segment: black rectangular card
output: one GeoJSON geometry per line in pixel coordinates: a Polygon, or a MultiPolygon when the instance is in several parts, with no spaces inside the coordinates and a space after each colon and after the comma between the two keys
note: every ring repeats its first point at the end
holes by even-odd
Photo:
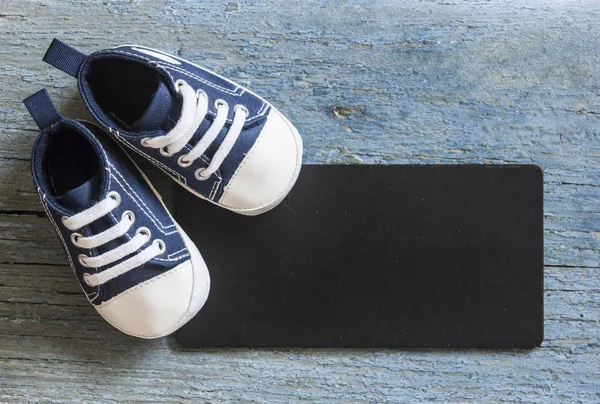
{"type": "Polygon", "coordinates": [[[198,247],[209,267],[212,283],[209,299],[200,313],[176,334],[180,343],[188,347],[509,347],[527,348],[539,345],[543,338],[543,183],[541,170],[534,166],[484,165],[418,165],[367,166],[305,165],[296,185],[280,206],[261,216],[245,217],[210,204],[180,189],[176,195],[176,218],[198,247]]]}

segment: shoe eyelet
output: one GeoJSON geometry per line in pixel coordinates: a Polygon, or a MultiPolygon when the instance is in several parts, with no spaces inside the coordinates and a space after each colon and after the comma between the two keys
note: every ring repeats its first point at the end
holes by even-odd
{"type": "Polygon", "coordinates": [[[149,137],[145,137],[147,138],[143,138],[140,143],[141,143],[142,146],[147,147],[151,147],[148,142],[152,139],[149,137]]]}
{"type": "Polygon", "coordinates": [[[154,240],[153,244],[155,244],[159,247],[161,254],[165,251],[166,247],[165,243],[160,239],[155,239],[157,240],[154,240]]]}
{"type": "Polygon", "coordinates": [[[86,284],[91,287],[93,287],[90,283],[89,279],[91,275],[92,274],[87,273],[83,273],[83,279],[86,284]]]}
{"type": "Polygon", "coordinates": [[[196,92],[196,98],[199,99],[200,97],[204,97],[207,101],[208,100],[208,96],[204,90],[200,89],[199,88],[196,92]]]}
{"type": "Polygon", "coordinates": [[[61,219],[62,224],[65,225],[66,228],[65,221],[69,219],[67,216],[62,216],[61,219]]]}
{"type": "Polygon", "coordinates": [[[248,108],[243,105],[239,104],[238,104],[234,106],[234,112],[241,111],[247,116],[249,116],[249,112],[248,108]]]}
{"type": "Polygon", "coordinates": [[[170,153],[168,150],[168,146],[166,146],[159,149],[161,155],[166,156],[164,157],[169,157],[173,156],[174,153],[170,153]]]}
{"type": "Polygon", "coordinates": [[[126,210],[128,211],[124,211],[121,217],[123,220],[126,216],[128,218],[131,224],[133,224],[135,221],[135,215],[132,211],[126,210]]]}
{"type": "Polygon", "coordinates": [[[85,261],[85,259],[90,258],[87,255],[83,254],[79,254],[78,256],[78,260],[80,264],[84,267],[89,268],[89,266],[85,261]]]}
{"type": "Polygon", "coordinates": [[[116,203],[115,207],[119,206],[121,202],[121,198],[119,194],[115,191],[111,191],[106,195],[110,198],[116,203]]]}
{"type": "Polygon", "coordinates": [[[214,105],[217,110],[222,106],[228,107],[228,103],[225,101],[221,99],[216,99],[214,105]]]}
{"type": "Polygon", "coordinates": [[[75,247],[80,247],[79,243],[78,245],[78,240],[83,237],[80,233],[76,233],[76,232],[71,234],[70,239],[73,245],[77,246],[75,247]]]}
{"type": "Polygon", "coordinates": [[[178,165],[183,168],[191,166],[193,163],[193,161],[189,160],[185,160],[186,154],[184,154],[179,157],[177,161],[178,165]]]}
{"type": "Polygon", "coordinates": [[[205,168],[200,168],[196,170],[194,174],[196,179],[200,181],[204,181],[209,179],[210,177],[211,176],[206,177],[201,174],[205,171],[205,168]]]}
{"type": "Polygon", "coordinates": [[[151,230],[146,227],[141,227],[136,230],[136,235],[139,234],[146,236],[147,241],[151,239],[151,230]]]}
{"type": "Polygon", "coordinates": [[[175,81],[175,87],[176,87],[178,91],[180,87],[187,84],[187,82],[185,80],[179,79],[175,81]]]}

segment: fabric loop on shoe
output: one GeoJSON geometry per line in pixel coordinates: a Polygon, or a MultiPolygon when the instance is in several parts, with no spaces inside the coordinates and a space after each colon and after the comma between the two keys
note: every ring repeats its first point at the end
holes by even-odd
{"type": "Polygon", "coordinates": [[[34,120],[38,127],[42,130],[63,119],[56,108],[47,90],[43,89],[26,98],[23,102],[29,112],[34,120]]]}
{"type": "Polygon", "coordinates": [[[87,57],[88,56],[63,42],[55,38],[50,45],[43,58],[43,61],[76,78],[80,68],[87,57]]]}

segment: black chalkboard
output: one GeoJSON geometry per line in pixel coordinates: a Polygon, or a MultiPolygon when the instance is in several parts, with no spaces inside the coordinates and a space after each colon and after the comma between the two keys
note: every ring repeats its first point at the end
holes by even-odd
{"type": "Polygon", "coordinates": [[[181,189],[176,196],[176,218],[201,251],[211,273],[212,287],[207,303],[197,316],[177,333],[178,342],[188,347],[507,347],[529,348],[540,344],[543,338],[543,183],[541,170],[536,166],[449,165],[414,166],[410,165],[370,166],[304,165],[296,186],[282,204],[272,211],[258,217],[243,217],[201,200],[181,189]]]}

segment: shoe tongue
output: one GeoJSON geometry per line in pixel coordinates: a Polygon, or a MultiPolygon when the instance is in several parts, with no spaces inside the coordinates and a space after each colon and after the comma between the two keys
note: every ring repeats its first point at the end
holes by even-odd
{"type": "Polygon", "coordinates": [[[65,207],[77,213],[90,207],[99,200],[100,186],[100,175],[97,174],[87,181],[73,189],[68,191],[62,195],[55,198],[56,202],[65,207]]]}
{"type": "Polygon", "coordinates": [[[154,94],[146,110],[139,119],[132,124],[131,128],[135,131],[154,130],[160,129],[167,131],[174,127],[181,113],[181,105],[172,95],[166,85],[160,81],[158,88],[154,94]]]}

